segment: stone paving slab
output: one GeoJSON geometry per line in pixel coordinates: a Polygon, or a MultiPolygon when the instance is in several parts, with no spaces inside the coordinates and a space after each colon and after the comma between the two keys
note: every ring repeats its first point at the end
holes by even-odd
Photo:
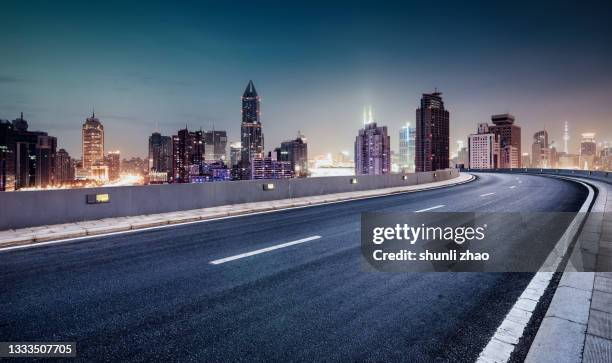
{"type": "Polygon", "coordinates": [[[581,362],[582,358],[583,345],[584,337],[586,333],[586,325],[573,322],[559,318],[551,317],[543,320],[536,337],[525,360],[526,363],[568,363],[581,362]]]}
{"type": "Polygon", "coordinates": [[[612,279],[612,272],[597,272],[596,271],[595,276],[607,277],[606,278],[612,279]]]}
{"type": "Polygon", "coordinates": [[[583,360],[581,360],[585,363],[603,363],[612,362],[612,341],[608,339],[605,339],[588,334],[585,340],[585,346],[583,360]]]}
{"type": "Polygon", "coordinates": [[[603,338],[612,340],[612,314],[596,310],[593,310],[590,315],[587,333],[593,335],[603,338]]]}
{"type": "Polygon", "coordinates": [[[591,292],[593,288],[594,281],[596,274],[592,272],[565,272],[562,277],[559,283],[558,287],[569,287],[586,291],[591,292]]]}
{"type": "Polygon", "coordinates": [[[593,292],[592,299],[591,308],[597,310],[603,311],[605,312],[612,313],[612,294],[600,291],[594,290],[593,292]]]}
{"type": "Polygon", "coordinates": [[[555,317],[586,325],[588,323],[591,297],[591,293],[592,292],[568,287],[558,287],[547,311],[544,317],[555,317]]]}
{"type": "Polygon", "coordinates": [[[597,276],[595,279],[594,285],[594,289],[600,291],[610,293],[612,293],[612,279],[607,278],[605,277],[597,276]]]}

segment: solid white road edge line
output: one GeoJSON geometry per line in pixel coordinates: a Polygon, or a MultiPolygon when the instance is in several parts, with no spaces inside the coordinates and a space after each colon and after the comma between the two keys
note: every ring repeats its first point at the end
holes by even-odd
{"type": "Polygon", "coordinates": [[[32,248],[48,245],[85,240],[96,238],[100,238],[117,235],[136,233],[145,231],[162,229],[193,224],[217,221],[220,220],[244,217],[262,214],[266,214],[295,209],[299,209],[319,206],[331,204],[344,203],[353,201],[377,198],[418,192],[438,189],[465,184],[477,180],[474,176],[468,173],[464,174],[471,175],[470,179],[447,185],[424,188],[422,189],[397,193],[363,197],[337,201],[326,202],[293,207],[256,212],[208,219],[188,222],[169,224],[143,228],[92,235],[62,239],[58,240],[6,247],[0,248],[0,252],[14,250],[32,248]]]}
{"type": "Polygon", "coordinates": [[[313,236],[286,243],[276,245],[260,249],[253,251],[240,254],[216,260],[210,261],[209,264],[217,265],[228,262],[259,254],[291,246],[307,242],[321,238],[321,236],[313,236]]]}
{"type": "Polygon", "coordinates": [[[575,234],[578,230],[594,198],[594,191],[590,186],[578,180],[569,178],[562,178],[572,180],[581,184],[588,189],[588,196],[578,212],[539,270],[532,279],[514,305],[479,356],[476,362],[508,362],[526,327],[542,295],[548,287],[554,273],[561,262],[575,234]]]}

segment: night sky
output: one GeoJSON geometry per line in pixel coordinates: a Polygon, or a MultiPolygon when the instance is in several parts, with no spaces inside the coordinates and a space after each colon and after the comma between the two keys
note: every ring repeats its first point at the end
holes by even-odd
{"type": "Polygon", "coordinates": [[[60,1],[3,0],[0,13],[0,119],[15,119],[22,110],[32,129],[47,131],[74,157],[80,157],[80,127],[93,108],[106,128],[106,150],[120,149],[124,156],[146,156],[148,135],[158,127],[163,134],[171,135],[187,124],[190,129],[227,129],[231,141],[239,140],[240,96],[251,78],[262,98],[262,117],[267,151],[302,131],[309,140],[310,155],[353,149],[354,138],[361,125],[363,105],[372,105],[376,121],[389,127],[395,151],[400,126],[414,120],[421,93],[440,89],[451,115],[451,149],[495,113],[512,112],[523,129],[523,148],[529,151],[533,133],[545,127],[561,149],[563,121],[570,121],[571,152],[577,152],[580,132],[596,131],[598,141],[612,140],[612,1],[495,2],[431,1],[407,2],[316,2],[216,1],[212,2],[60,1]]]}

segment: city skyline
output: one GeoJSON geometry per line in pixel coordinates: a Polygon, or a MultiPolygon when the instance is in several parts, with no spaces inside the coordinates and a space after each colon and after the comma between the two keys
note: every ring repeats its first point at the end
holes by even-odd
{"type": "MultiPolygon", "coordinates": [[[[61,146],[72,155],[79,155],[79,127],[93,106],[107,130],[107,148],[121,150],[126,157],[148,155],[146,138],[155,129],[168,136],[187,123],[190,129],[222,129],[228,131],[228,141],[239,141],[240,100],[237,96],[249,79],[253,79],[262,95],[262,122],[266,127],[266,144],[277,145],[300,129],[311,141],[312,155],[352,149],[352,133],[360,125],[362,105],[373,105],[379,121],[389,127],[393,149],[399,140],[397,131],[407,122],[413,122],[420,95],[438,88],[444,94],[446,106],[452,113],[450,153],[456,153],[455,145],[492,114],[513,113],[527,135],[546,128],[557,145],[563,144],[563,122],[570,121],[570,151],[578,152],[580,132],[596,131],[598,140],[611,139],[612,106],[607,101],[612,90],[612,78],[605,65],[612,63],[610,25],[603,16],[611,4],[595,3],[601,11],[594,13],[573,3],[531,5],[529,15],[506,5],[435,3],[440,23],[435,31],[422,33],[417,4],[396,4],[352,6],[330,5],[284,7],[274,3],[246,4],[237,9],[225,4],[152,4],[145,9],[146,17],[137,16],[143,9],[133,3],[118,14],[113,3],[98,4],[93,11],[81,4],[68,2],[51,5],[10,2],[4,8],[7,20],[0,25],[0,39],[11,52],[5,52],[0,62],[0,118],[12,120],[23,111],[33,130],[42,129],[57,137],[61,146]],[[257,24],[257,31],[243,31],[248,19],[257,24]],[[233,25],[218,20],[231,15],[233,25]],[[553,11],[554,21],[544,16],[553,11]],[[163,30],[153,27],[161,20],[163,30]],[[105,19],[113,16],[112,28],[105,19]]],[[[528,150],[531,144],[523,139],[523,149],[528,150]]]]}
{"type": "Polygon", "coordinates": [[[0,282],[6,288],[1,300],[0,359],[136,362],[345,362],[612,362],[612,21],[612,0],[418,1],[313,0],[309,1],[117,0],[2,0],[0,39],[0,282]]]}
{"type": "MultiPolygon", "coordinates": [[[[581,135],[586,132],[593,133],[597,144],[612,144],[612,132],[607,132],[602,136],[602,132],[592,132],[591,129],[580,126],[569,126],[570,130],[566,130],[569,121],[565,120],[555,127],[549,127],[545,124],[538,127],[532,125],[528,125],[529,128],[525,128],[523,123],[519,123],[519,126],[523,127],[523,131],[533,129],[533,134],[543,130],[547,131],[551,135],[556,135],[561,137],[550,137],[550,144],[556,146],[558,150],[564,150],[565,139],[567,136],[568,148],[570,154],[580,154],[581,135]]],[[[160,130],[159,125],[148,131],[150,133],[143,136],[143,147],[145,150],[142,154],[138,153],[134,154],[127,154],[123,152],[124,148],[117,146],[104,148],[120,150],[125,158],[143,157],[147,158],[148,152],[148,139],[151,133],[170,134],[174,133],[182,127],[179,124],[175,130],[168,126],[168,132],[160,130]]],[[[62,139],[59,143],[60,148],[64,149],[72,155],[76,155],[78,160],[82,154],[82,143],[79,136],[78,141],[62,139]],[[63,145],[76,143],[74,151],[63,145]]],[[[25,116],[23,112],[22,112],[14,119],[0,117],[0,120],[10,121],[15,120],[24,119],[28,121],[30,131],[45,132],[55,135],[53,128],[49,129],[44,129],[37,127],[35,122],[25,116]]],[[[455,138],[451,130],[450,141],[450,156],[456,155],[459,150],[458,144],[464,144],[471,132],[464,135],[457,135],[455,138]]],[[[323,155],[331,152],[336,153],[352,150],[352,146],[344,148],[334,146],[328,149],[322,149],[315,155],[323,155]]],[[[204,127],[191,126],[188,122],[181,128],[195,129],[205,129],[212,132],[220,129],[212,122],[208,128],[204,127]]],[[[392,138],[391,147],[391,151],[398,153],[400,152],[398,145],[400,140],[392,138]]],[[[400,131],[404,128],[406,124],[414,124],[416,120],[409,120],[391,131],[400,131]]],[[[531,140],[522,140],[523,149],[530,150],[531,144],[531,140]]],[[[290,140],[291,136],[281,136],[277,144],[290,140]]],[[[80,134],[82,131],[83,121],[81,121],[76,130],[80,134]]],[[[390,124],[396,125],[396,122],[386,122],[382,120],[385,125],[390,124]]],[[[228,142],[240,142],[228,137],[228,142]]],[[[102,115],[99,119],[99,114],[94,116],[97,120],[104,117],[102,115]]],[[[85,117],[86,121],[93,117],[90,115],[85,117]]],[[[359,128],[359,124],[356,123],[353,130],[359,128]]],[[[450,128],[453,129],[454,121],[450,123],[450,128]]],[[[482,122],[477,122],[471,127],[477,126],[482,122]]],[[[485,121],[491,117],[491,114],[485,118],[485,121]]],[[[132,143],[127,145],[133,147],[136,145],[132,143]]],[[[266,149],[265,152],[272,151],[266,149]]],[[[117,143],[111,143],[113,146],[117,143]]]]}

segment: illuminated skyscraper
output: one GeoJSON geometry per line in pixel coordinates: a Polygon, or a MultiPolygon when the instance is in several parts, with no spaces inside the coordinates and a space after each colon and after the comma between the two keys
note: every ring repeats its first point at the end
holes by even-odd
{"type": "Polygon", "coordinates": [[[405,123],[407,124],[400,129],[399,138],[399,164],[400,168],[410,172],[414,172],[415,168],[415,137],[416,131],[414,127],[410,127],[410,123],[405,123]]]}
{"type": "Polygon", "coordinates": [[[264,145],[264,137],[262,131],[262,125],[260,119],[260,99],[252,81],[249,82],[242,97],[242,112],[241,135],[242,152],[241,159],[241,172],[240,179],[251,179],[251,160],[256,156],[263,157],[264,145]]]}
{"type": "Polygon", "coordinates": [[[169,176],[172,171],[172,138],[169,136],[162,136],[159,132],[154,132],[149,138],[149,150],[148,154],[149,162],[149,166],[148,171],[158,173],[168,173],[169,176]]]}
{"type": "Polygon", "coordinates": [[[416,172],[433,171],[441,169],[445,169],[449,167],[449,128],[450,119],[449,112],[445,110],[444,103],[441,97],[442,93],[436,92],[429,94],[423,94],[421,99],[420,106],[416,111],[415,163],[416,172]]]}
{"type": "Polygon", "coordinates": [[[14,144],[14,154],[15,189],[38,187],[46,187],[53,184],[53,179],[54,159],[56,151],[57,139],[49,135],[45,132],[37,131],[28,131],[28,123],[23,117],[23,112],[19,118],[12,121],[12,141],[14,144]]]}
{"type": "Polygon", "coordinates": [[[390,136],[388,135],[386,126],[377,126],[373,119],[371,109],[367,120],[364,112],[364,128],[360,129],[355,141],[355,175],[374,175],[387,174],[391,172],[390,136]]]}
{"type": "Polygon", "coordinates": [[[13,124],[6,120],[0,120],[0,191],[11,191],[15,190],[15,137],[13,124]]]}
{"type": "Polygon", "coordinates": [[[94,166],[98,166],[104,162],[104,128],[99,119],[95,117],[95,113],[92,112],[92,116],[86,119],[86,120],[82,127],[82,168],[88,171],[92,171],[94,166]]]}
{"type": "Polygon", "coordinates": [[[40,132],[36,132],[37,136],[36,151],[36,160],[35,185],[38,187],[46,187],[54,185],[54,160],[56,152],[57,142],[57,138],[52,136],[48,136],[47,133],[40,132]]]}
{"type": "Polygon", "coordinates": [[[173,148],[172,157],[173,161],[172,172],[172,182],[179,183],[188,183],[191,176],[196,176],[202,174],[204,144],[203,141],[203,135],[202,131],[189,132],[187,128],[179,130],[177,135],[173,136],[173,148]]]}
{"type": "Polygon", "coordinates": [[[308,174],[308,162],[307,139],[298,131],[298,137],[293,140],[282,142],[280,147],[276,149],[277,157],[277,161],[286,161],[290,162],[296,176],[301,177],[306,177],[308,174]]]}

